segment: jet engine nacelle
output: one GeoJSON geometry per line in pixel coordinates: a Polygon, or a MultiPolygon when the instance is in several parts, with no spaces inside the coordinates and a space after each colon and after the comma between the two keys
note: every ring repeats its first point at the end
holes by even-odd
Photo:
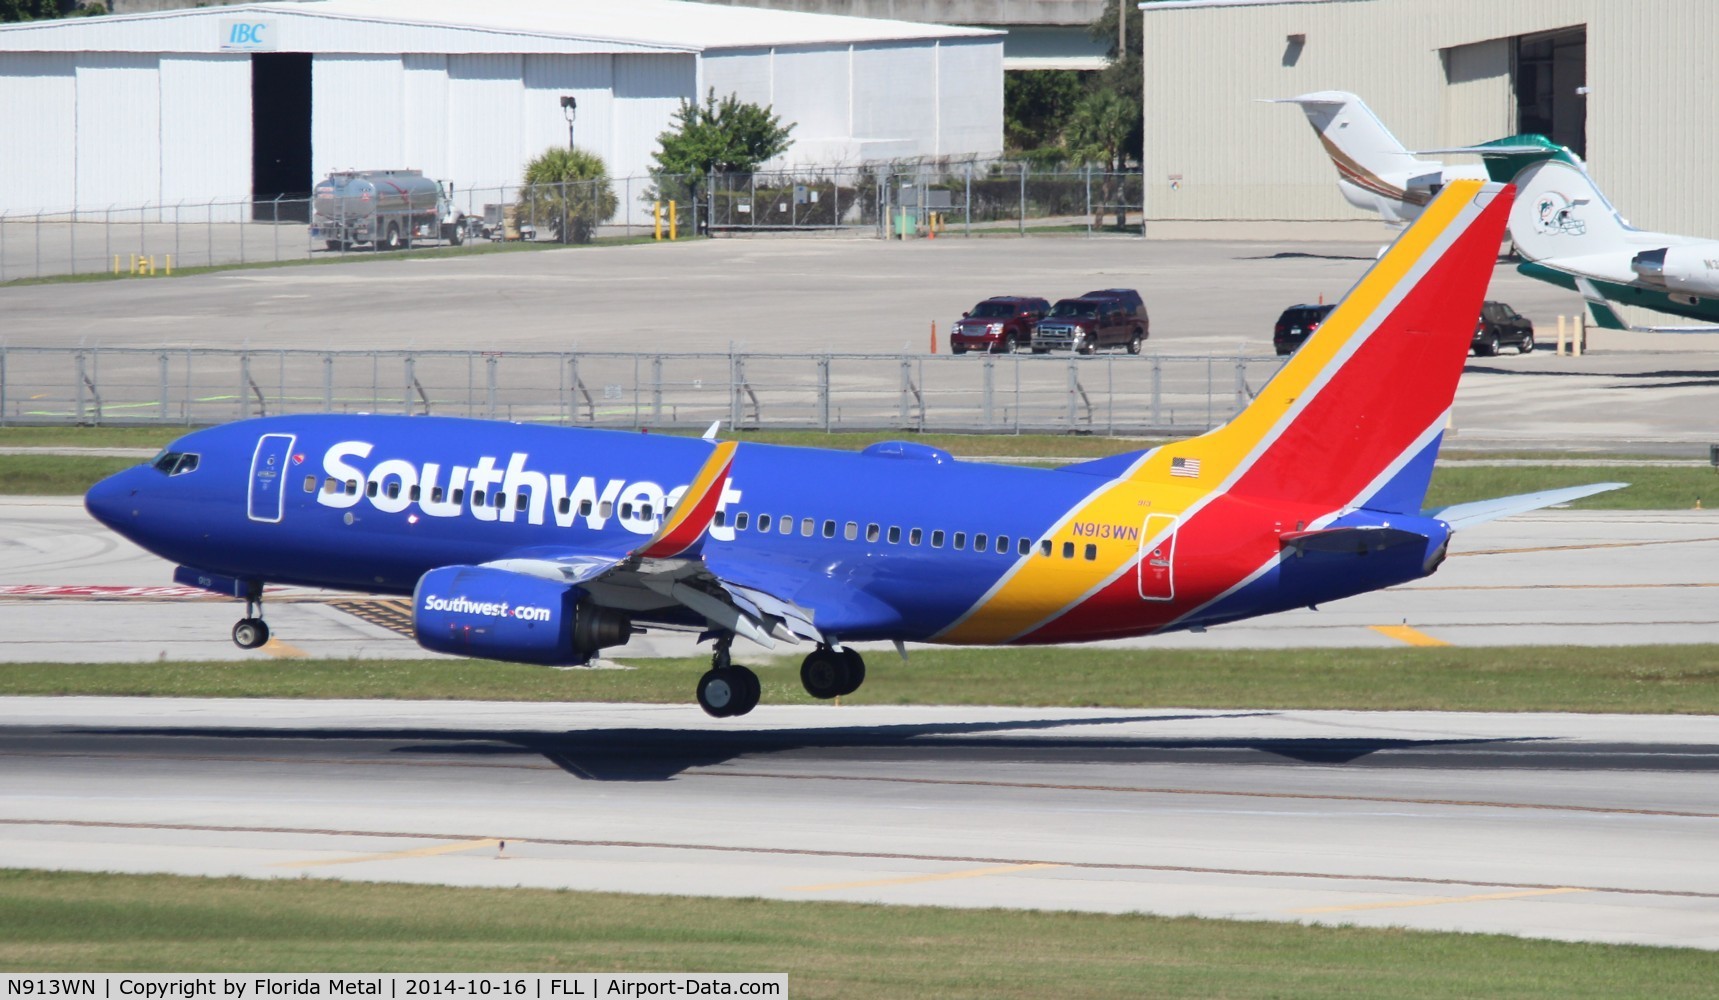
{"type": "Polygon", "coordinates": [[[624,644],[633,632],[629,619],[616,611],[591,605],[583,589],[524,574],[478,566],[450,566],[428,571],[419,581],[414,594],[414,636],[423,648],[457,655],[545,665],[583,665],[601,648],[624,644]]]}
{"type": "Polygon", "coordinates": [[[1719,243],[1704,243],[1660,248],[1639,252],[1631,259],[1631,268],[1643,283],[1686,295],[1719,297],[1719,243]]]}

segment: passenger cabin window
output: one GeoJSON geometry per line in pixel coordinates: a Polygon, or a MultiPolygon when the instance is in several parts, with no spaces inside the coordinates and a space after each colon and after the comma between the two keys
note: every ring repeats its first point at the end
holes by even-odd
{"type": "Polygon", "coordinates": [[[1052,555],[1053,543],[1051,539],[1045,539],[1040,542],[1040,554],[1047,557],[1052,555]]]}
{"type": "Polygon", "coordinates": [[[476,508],[485,506],[485,491],[477,490],[472,492],[472,506],[476,508]]]}
{"type": "Polygon", "coordinates": [[[922,529],[915,527],[910,530],[909,535],[909,545],[913,546],[917,546],[921,544],[923,536],[922,529]]]}
{"type": "Polygon", "coordinates": [[[434,503],[441,503],[445,497],[444,488],[440,486],[432,487],[431,494],[431,501],[434,503]]]}
{"type": "Polygon", "coordinates": [[[409,499],[413,502],[418,502],[421,498],[421,487],[418,485],[413,485],[409,491],[409,499]]]}
{"type": "MultiPolygon", "coordinates": [[[[749,521],[749,513],[742,512],[737,515],[735,525],[737,530],[743,531],[747,529],[749,521]]],[[[647,507],[647,519],[649,516],[649,508],[647,507]]]]}
{"type": "Polygon", "coordinates": [[[997,536],[995,542],[995,550],[997,554],[1006,554],[1009,549],[1009,540],[1007,536],[997,536]]]}
{"type": "Polygon", "coordinates": [[[339,494],[342,490],[342,484],[337,480],[331,478],[323,481],[323,492],[330,494],[339,494]]]}
{"type": "Polygon", "coordinates": [[[464,487],[453,489],[451,501],[453,505],[458,506],[464,503],[465,492],[464,487]]]}
{"type": "Polygon", "coordinates": [[[371,480],[366,482],[366,495],[371,498],[376,497],[378,492],[378,481],[371,480]]]}
{"type": "Polygon", "coordinates": [[[309,493],[314,493],[317,488],[317,477],[314,475],[307,475],[304,479],[304,492],[309,493]]]}
{"type": "Polygon", "coordinates": [[[823,537],[828,538],[834,538],[836,533],[836,522],[827,518],[823,523],[823,537]]]}
{"type": "Polygon", "coordinates": [[[1084,547],[1084,557],[1086,561],[1096,561],[1097,557],[1097,545],[1089,543],[1084,547]]]}
{"type": "Polygon", "coordinates": [[[570,512],[571,501],[569,497],[563,496],[557,501],[557,508],[558,512],[565,515],[570,512]]]}
{"type": "Polygon", "coordinates": [[[944,540],[944,532],[941,530],[934,530],[931,534],[931,539],[930,543],[932,548],[942,548],[944,540]]]}
{"type": "Polygon", "coordinates": [[[953,548],[958,551],[965,550],[966,536],[965,532],[955,532],[953,536],[953,548]]]}
{"type": "Polygon", "coordinates": [[[605,520],[613,516],[613,502],[605,500],[600,503],[599,508],[599,516],[605,520]]]}
{"type": "Polygon", "coordinates": [[[1063,543],[1062,552],[1062,557],[1066,559],[1072,559],[1074,555],[1075,544],[1071,541],[1063,543]]]}
{"type": "Polygon", "coordinates": [[[387,487],[387,496],[391,499],[397,499],[399,495],[401,483],[397,480],[389,483],[387,487]]]}
{"type": "Polygon", "coordinates": [[[357,479],[350,479],[346,481],[345,492],[349,494],[356,494],[358,491],[357,479]]]}
{"type": "Polygon", "coordinates": [[[766,533],[770,532],[772,519],[770,514],[760,514],[757,520],[757,530],[761,533],[766,533]]]}
{"type": "Polygon", "coordinates": [[[791,535],[793,531],[794,520],[792,516],[788,515],[784,515],[779,518],[779,533],[783,535],[791,535]]]}
{"type": "Polygon", "coordinates": [[[982,553],[987,549],[988,542],[988,538],[986,534],[980,533],[974,535],[973,547],[974,551],[982,553]]]}
{"type": "Polygon", "coordinates": [[[715,526],[720,527],[726,526],[727,522],[726,511],[719,510],[715,513],[714,520],[715,526]]]}
{"type": "MultiPolygon", "coordinates": [[[[631,502],[623,502],[620,508],[620,517],[625,520],[631,520],[633,516],[633,508],[631,502]]],[[[721,523],[721,516],[719,512],[718,517],[718,523],[721,523]]]]}
{"type": "Polygon", "coordinates": [[[593,504],[591,500],[587,499],[580,502],[579,513],[582,516],[589,516],[593,510],[593,504]]]}
{"type": "Polygon", "coordinates": [[[1018,554],[1022,556],[1027,556],[1031,554],[1032,547],[1031,542],[1028,538],[1023,537],[1018,540],[1018,554]]]}
{"type": "Polygon", "coordinates": [[[812,537],[815,532],[815,519],[807,517],[802,519],[801,524],[801,533],[803,537],[812,537]]]}
{"type": "Polygon", "coordinates": [[[515,508],[521,510],[525,509],[528,504],[528,494],[522,492],[515,494],[515,508]]]}
{"type": "Polygon", "coordinates": [[[859,527],[857,522],[845,522],[843,534],[846,540],[855,540],[858,536],[859,527]]]}

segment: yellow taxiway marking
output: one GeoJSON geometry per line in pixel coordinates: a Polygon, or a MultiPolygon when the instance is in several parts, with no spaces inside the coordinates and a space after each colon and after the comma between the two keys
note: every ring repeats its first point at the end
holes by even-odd
{"type": "Polygon", "coordinates": [[[1406,625],[1374,625],[1372,629],[1390,638],[1396,639],[1409,645],[1430,647],[1451,645],[1450,643],[1433,637],[1406,625]]]}
{"type": "Polygon", "coordinates": [[[1587,892],[1594,890],[1578,887],[1561,887],[1555,888],[1452,897],[1439,897],[1402,901],[1296,909],[1289,912],[1301,914],[1313,914],[1427,906],[1473,902],[1524,898],[1587,892]]]}
{"type": "Polygon", "coordinates": [[[488,847],[499,847],[499,839],[478,839],[415,849],[392,852],[386,852],[308,862],[278,862],[273,867],[313,867],[432,856],[459,852],[488,847]]]}
{"type": "Polygon", "coordinates": [[[262,652],[272,657],[279,658],[308,658],[308,654],[303,650],[274,638],[270,638],[268,642],[261,647],[262,652]]]}
{"type": "Polygon", "coordinates": [[[790,887],[789,891],[799,891],[810,892],[906,884],[981,877],[1031,870],[1066,867],[1055,863],[1030,863],[1028,864],[997,866],[952,872],[894,878],[790,887]]]}

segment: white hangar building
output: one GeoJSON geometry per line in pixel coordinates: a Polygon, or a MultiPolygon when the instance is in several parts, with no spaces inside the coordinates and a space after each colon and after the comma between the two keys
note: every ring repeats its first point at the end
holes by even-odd
{"type": "Polygon", "coordinates": [[[654,0],[306,0],[26,23],[0,29],[0,212],[63,210],[302,196],[331,169],[413,167],[465,189],[517,184],[530,157],[569,140],[561,98],[576,98],[576,145],[604,156],[613,178],[644,175],[681,99],[701,99],[708,89],[771,105],[783,121],[798,123],[784,164],[997,154],[1002,149],[1002,33],[961,27],[654,0]]]}

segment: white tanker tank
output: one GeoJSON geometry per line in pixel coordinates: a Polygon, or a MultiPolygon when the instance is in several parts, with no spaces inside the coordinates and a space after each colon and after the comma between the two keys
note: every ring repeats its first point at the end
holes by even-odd
{"type": "Polygon", "coordinates": [[[311,240],[324,240],[329,250],[343,250],[359,244],[369,244],[376,249],[403,249],[416,242],[441,240],[456,246],[463,242],[466,227],[463,215],[452,205],[452,185],[425,178],[420,170],[395,170],[335,171],[314,187],[311,240]]]}

